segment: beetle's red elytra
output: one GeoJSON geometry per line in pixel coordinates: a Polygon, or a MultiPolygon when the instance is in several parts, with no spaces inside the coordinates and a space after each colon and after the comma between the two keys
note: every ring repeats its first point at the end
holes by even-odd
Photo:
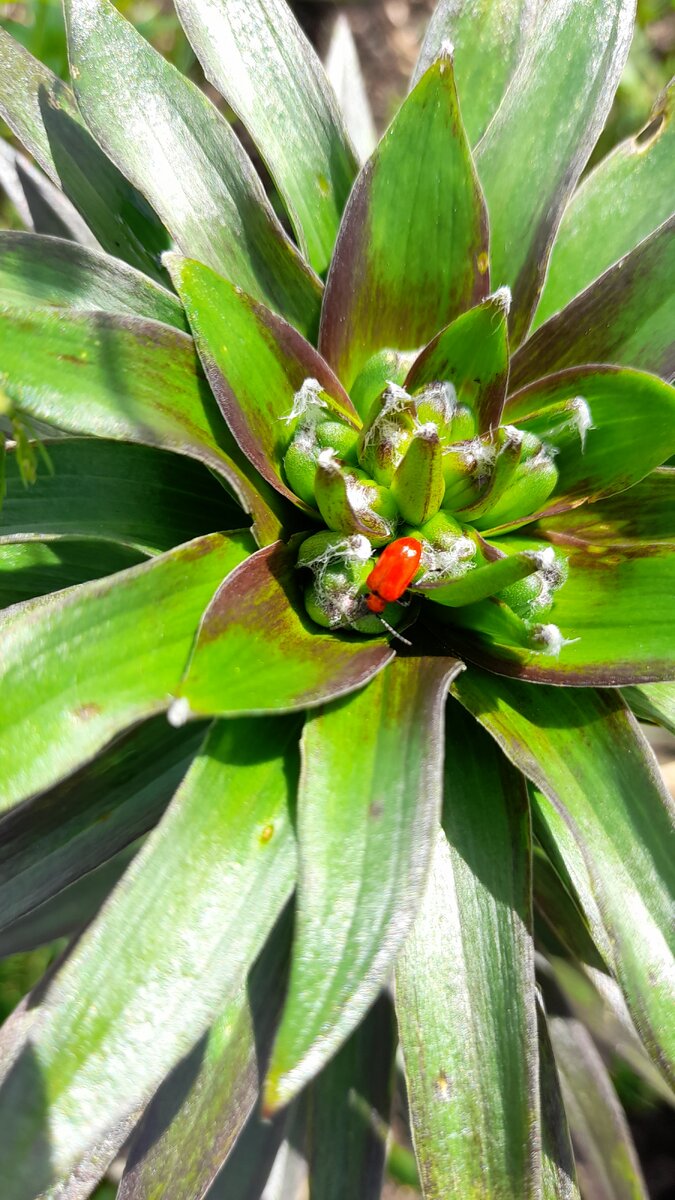
{"type": "Polygon", "coordinates": [[[409,586],[419,566],[422,553],[422,545],[416,538],[407,537],[397,539],[386,546],[366,581],[369,592],[365,603],[371,613],[382,614],[386,605],[399,599],[409,586]]]}

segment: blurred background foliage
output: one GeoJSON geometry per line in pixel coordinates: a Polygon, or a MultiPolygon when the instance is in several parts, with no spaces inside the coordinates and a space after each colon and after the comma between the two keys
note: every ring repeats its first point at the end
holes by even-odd
{"type": "MultiPolygon", "coordinates": [[[[337,4],[332,0],[307,0],[290,4],[309,36],[324,53],[336,14],[347,13],[357,42],[378,128],[384,129],[406,87],[434,0],[375,0],[337,4]]],[[[643,128],[658,96],[675,72],[675,0],[639,0],[637,22],[629,59],[606,127],[588,166],[600,160],[619,142],[643,128]]],[[[654,1200],[674,1195],[675,1178],[672,1156],[665,1151],[672,1117],[646,1085],[619,1058],[609,1063],[615,1085],[630,1118],[632,1130],[654,1200]]],[[[65,79],[69,72],[60,0],[26,0],[22,3],[0,3],[0,23],[37,58],[65,79]]],[[[198,65],[169,0],[115,0],[116,5],[156,48],[183,72],[205,87],[198,65]]],[[[44,973],[63,946],[62,941],[0,960],[0,1022],[4,1020],[44,973]]],[[[390,1159],[390,1174],[401,1184],[412,1182],[407,1178],[410,1155],[403,1152],[401,1163],[390,1159]]],[[[19,220],[8,201],[0,195],[0,227],[19,227],[19,220]]],[[[97,1189],[94,1200],[112,1200],[117,1187],[109,1180],[97,1189]]],[[[392,1182],[390,1196],[397,1199],[418,1194],[410,1188],[396,1188],[392,1182]]],[[[0,123],[0,135],[9,137],[9,130],[0,123]]]]}

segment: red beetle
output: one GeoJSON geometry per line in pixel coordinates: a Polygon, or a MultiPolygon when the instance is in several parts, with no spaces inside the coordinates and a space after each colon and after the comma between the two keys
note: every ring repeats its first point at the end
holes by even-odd
{"type": "Polygon", "coordinates": [[[369,592],[366,601],[368,609],[375,614],[382,614],[387,604],[394,602],[400,598],[409,586],[419,566],[422,553],[422,545],[416,538],[407,537],[397,539],[386,546],[366,581],[369,592]]]}

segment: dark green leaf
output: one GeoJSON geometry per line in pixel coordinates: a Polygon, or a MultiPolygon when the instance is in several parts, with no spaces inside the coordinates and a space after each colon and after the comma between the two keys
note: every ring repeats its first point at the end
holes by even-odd
{"type": "Polygon", "coordinates": [[[552,1016],[548,1021],[553,1048],[560,1075],[563,1096],[575,1150],[581,1189],[584,1195],[601,1197],[607,1200],[649,1200],[636,1153],[625,1118],[603,1061],[590,1036],[581,1023],[572,1018],[552,1016]]]}
{"type": "Polygon", "coordinates": [[[54,473],[39,468],[36,483],[27,488],[22,484],[14,453],[7,454],[7,494],[0,513],[0,542],[26,541],[29,534],[45,539],[76,538],[104,539],[133,547],[150,554],[164,551],[204,533],[241,526],[244,515],[224,489],[200,463],[145,446],[91,439],[63,438],[46,444],[54,473]]]}
{"type": "Polygon", "coordinates": [[[538,1002],[537,1011],[539,1038],[540,1100],[542,1139],[542,1200],[579,1200],[579,1196],[574,1159],[560,1087],[560,1082],[544,1014],[538,1002]]]}
{"type": "Polygon", "coordinates": [[[176,296],[124,263],[99,252],[55,238],[12,232],[0,231],[0,302],[18,308],[48,307],[91,310],[99,309],[110,313],[126,313],[159,321],[185,331],[189,326],[176,296]]]}
{"type": "Polygon", "coordinates": [[[383,996],[375,1004],[344,1046],[313,1082],[308,1095],[308,1135],[309,1185],[311,1200],[343,1200],[346,1196],[362,1200],[380,1200],[392,1091],[396,1037],[392,1008],[389,999],[383,996]]]}
{"type": "Polygon", "coordinates": [[[14,541],[8,544],[0,544],[0,609],[74,585],[97,579],[135,566],[144,561],[145,555],[139,551],[106,541],[64,539],[56,543],[37,541],[14,541]]]}
{"type": "Polygon", "coordinates": [[[84,585],[38,609],[18,617],[3,634],[3,652],[0,667],[0,809],[7,809],[20,799],[53,784],[87,761],[118,733],[143,718],[165,710],[177,688],[201,614],[223,577],[253,549],[249,533],[241,532],[227,537],[212,534],[111,578],[84,585]]]}
{"type": "Polygon", "coordinates": [[[13,204],[24,226],[38,234],[43,234],[66,239],[80,244],[94,250],[98,249],[98,244],[77,211],[64,194],[52,183],[50,179],[23,154],[0,138],[0,185],[13,204]]]}
{"type": "Polygon", "coordinates": [[[641,368],[669,379],[675,375],[675,287],[675,220],[673,216],[583,292],[563,310],[543,324],[512,359],[511,388],[518,388],[549,373],[583,362],[611,362],[641,368]]]}
{"type": "Polygon", "coordinates": [[[468,405],[477,416],[479,433],[498,426],[506,393],[509,367],[508,336],[506,326],[508,302],[504,294],[497,293],[475,308],[459,317],[448,327],[436,336],[415,361],[404,383],[407,390],[414,391],[432,382],[449,381],[455,386],[458,403],[468,405]]]}
{"type": "Polygon", "coordinates": [[[344,130],[335,99],[318,58],[284,0],[177,0],[177,12],[209,81],[215,85],[244,124],[262,156],[287,207],[299,244],[317,273],[328,268],[341,215],[357,170],[355,157],[344,130]]]}
{"type": "Polygon", "coordinates": [[[535,535],[559,535],[563,537],[579,539],[583,542],[606,546],[635,541],[675,541],[675,468],[661,468],[653,471],[628,490],[570,510],[558,515],[545,517],[530,530],[535,535]]]}
{"type": "Polygon", "coordinates": [[[337,418],[355,425],[361,424],[346,392],[316,350],[289,324],[202,264],[173,255],[166,258],[175,284],[184,304],[207,377],[232,433],[241,448],[263,477],[280,493],[305,510],[307,506],[297,499],[283,480],[282,461],[297,421],[289,421],[295,394],[309,378],[320,383],[337,418]]]}
{"type": "Polygon", "coordinates": [[[232,129],[199,88],[164,60],[107,0],[66,0],[64,7],[77,101],[89,128],[108,155],[156,208],[182,252],[200,259],[284,315],[306,334],[317,330],[321,284],[285,234],[272,209],[250,161],[232,129]]]}
{"type": "Polygon", "coordinates": [[[135,442],[170,450],[200,460],[224,478],[244,508],[254,516],[256,534],[264,544],[278,537],[280,521],[266,501],[279,504],[277,496],[258,477],[228,431],[201,371],[192,339],[180,331],[146,320],[117,314],[60,312],[38,309],[31,312],[9,309],[0,312],[2,332],[2,386],[21,412],[70,433],[135,442]]]}
{"type": "Polygon", "coordinates": [[[623,688],[623,694],[625,699],[640,720],[652,722],[662,726],[675,735],[675,683],[667,682],[647,685],[623,688]]]}
{"type": "Polygon", "coordinates": [[[13,1064],[4,1051],[4,1080],[0,1096],[0,1156],[7,1173],[3,1184],[6,1200],[23,1200],[67,1177],[108,1132],[146,1104],[166,1074],[195,1046],[232,995],[236,995],[292,890],[295,874],[295,847],[288,805],[295,785],[297,721],[267,722],[263,738],[255,720],[224,723],[214,728],[166,814],[99,915],[42,996],[34,998],[29,1022],[11,1019],[3,1030],[2,1041],[13,1046],[13,1064]],[[45,1114],[44,1095],[49,1095],[49,1117],[45,1114]]]}
{"type": "Polygon", "coordinates": [[[554,449],[559,476],[556,488],[547,505],[554,508],[561,502],[581,498],[594,500],[630,488],[675,453],[675,389],[653,375],[621,368],[592,366],[573,368],[545,378],[511,395],[505,405],[503,419],[535,434],[554,449]],[[588,405],[591,427],[575,429],[575,416],[566,417],[560,410],[564,402],[580,400],[588,405]]]}
{"type": "Polygon", "coordinates": [[[143,1200],[158,1194],[165,1200],[194,1200],[194,1196],[203,1196],[233,1148],[257,1100],[260,1078],[282,1004],[290,945],[291,911],[282,916],[243,985],[230,995],[213,1025],[187,1058],[180,1063],[156,1093],[133,1138],[117,1200],[143,1200]]]}
{"type": "Polygon", "coordinates": [[[320,350],[348,389],[367,360],[381,348],[412,349],[424,344],[461,312],[484,297],[489,288],[486,213],[459,113],[450,57],[445,53],[425,74],[401,107],[392,124],[358,178],[345,211],[326,288],[321,323],[320,350]]]}
{"type": "Polygon", "coordinates": [[[669,849],[672,832],[673,804],[659,776],[655,761],[634,720],[618,694],[584,689],[534,687],[471,670],[454,682],[452,690],[497,740],[507,755],[544,792],[538,813],[564,860],[598,948],[623,989],[632,1016],[645,1045],[666,1074],[674,1059],[672,1008],[673,958],[667,942],[672,936],[673,857],[669,849]]]}
{"type": "Polygon", "coordinates": [[[519,1200],[537,1195],[537,1064],[531,912],[530,824],[525,783],[495,746],[453,702],[447,708],[443,822],[425,900],[396,966],[396,1004],[409,1093],[411,1124],[425,1200],[480,1196],[519,1200]]]}
{"type": "Polygon", "coordinates": [[[414,918],[425,884],[442,797],[443,714],[449,680],[463,667],[454,660],[400,656],[366,688],[348,700],[339,701],[307,719],[302,744],[303,762],[298,809],[298,831],[300,862],[297,917],[289,991],[266,1082],[265,1103],[270,1110],[287,1103],[320,1069],[357,1025],[388,978],[397,953],[414,918]]]}
{"type": "Polygon", "coordinates": [[[165,808],[203,738],[202,726],[179,730],[171,729],[164,717],[157,717],[125,736],[101,756],[28,805],[22,805],[0,818],[0,928],[22,916],[95,868],[153,827],[165,808]]]}
{"type": "Polygon", "coordinates": [[[245,570],[235,571],[217,592],[202,621],[197,640],[180,693],[189,706],[185,715],[234,715],[243,712],[261,713],[312,707],[361,687],[393,659],[393,652],[382,637],[367,639],[320,630],[306,615],[297,575],[295,550],[279,543],[252,556],[245,570]]]}
{"type": "Polygon", "coordinates": [[[675,80],[657,101],[644,130],[615,148],[582,183],[567,208],[555,241],[544,288],[534,323],[535,328],[566,305],[609,267],[630,252],[672,214],[675,185],[674,157],[675,153],[675,80]]]}
{"type": "MultiPolygon", "coordinates": [[[[540,845],[535,845],[533,855],[533,897],[536,915],[545,922],[544,934],[551,930],[562,947],[578,960],[602,970],[606,969],[604,962],[593,940],[589,926],[570,885],[569,889],[540,845]]],[[[538,933],[541,937],[542,925],[538,922],[538,933]]]]}
{"type": "Polygon", "coordinates": [[[509,285],[513,293],[511,328],[515,345],[521,341],[530,324],[544,279],[549,251],[566,205],[606,119],[626,59],[633,32],[634,0],[608,0],[600,5],[581,0],[551,0],[538,10],[532,35],[500,105],[476,152],[476,161],[490,216],[492,278],[495,285],[509,285]]]}
{"type": "Polygon", "coordinates": [[[166,234],[149,205],[112,163],[85,127],[70,89],[8,34],[0,28],[0,114],[52,181],[64,191],[80,213],[103,249],[156,278],[162,279],[159,258],[168,243],[166,234]]]}
{"type": "Polygon", "coordinates": [[[264,1192],[266,1200],[287,1200],[265,1188],[278,1155],[284,1152],[282,1142],[289,1123],[289,1114],[285,1109],[272,1120],[263,1120],[256,1111],[252,1113],[220,1172],[206,1194],[205,1200],[262,1200],[264,1192]]]}

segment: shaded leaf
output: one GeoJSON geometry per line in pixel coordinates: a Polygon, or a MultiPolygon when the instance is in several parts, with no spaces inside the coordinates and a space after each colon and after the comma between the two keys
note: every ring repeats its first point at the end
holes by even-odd
{"type": "Polygon", "coordinates": [[[554,244],[544,288],[534,323],[534,328],[565,306],[608,268],[631,251],[672,214],[675,177],[673,158],[675,151],[675,79],[657,101],[644,130],[616,147],[584,180],[567,207],[554,244]]]}
{"type": "Polygon", "coordinates": [[[455,317],[485,296],[489,288],[486,212],[459,114],[450,56],[444,54],[426,73],[403,104],[374,153],[360,173],[345,210],[326,287],[321,321],[320,350],[348,389],[370,356],[382,348],[411,349],[424,344],[455,317]]]}
{"type": "Polygon", "coordinates": [[[625,699],[640,720],[652,722],[662,726],[675,735],[675,683],[666,682],[647,685],[623,688],[623,694],[625,699]]]}
{"type": "Polygon", "coordinates": [[[64,539],[55,544],[38,541],[15,541],[9,544],[0,544],[0,607],[5,607],[51,593],[66,587],[79,584],[131,568],[144,561],[145,555],[134,549],[104,541],[64,539]]]}
{"type": "Polygon", "coordinates": [[[75,208],[66,197],[39,168],[35,167],[31,161],[7,142],[0,138],[0,185],[13,204],[24,226],[35,233],[49,235],[74,241],[93,249],[97,249],[97,242],[75,208]]]}
{"type": "Polygon", "coordinates": [[[602,1200],[648,1200],[648,1195],[628,1126],[605,1066],[590,1036],[581,1023],[572,1018],[551,1016],[548,1022],[553,1047],[560,1074],[563,1097],[572,1135],[582,1192],[602,1200]]]}
{"type": "Polygon", "coordinates": [[[551,930],[562,947],[580,962],[591,965],[602,970],[606,969],[603,959],[594,943],[589,925],[571,888],[562,879],[548,856],[540,845],[535,845],[533,853],[533,897],[536,916],[543,919],[544,929],[538,921],[537,934],[546,946],[550,939],[541,937],[542,931],[546,936],[551,930]]]}
{"type": "Polygon", "coordinates": [[[210,1030],[158,1089],[133,1137],[117,1200],[143,1200],[158,1193],[166,1200],[194,1200],[194,1196],[203,1196],[235,1146],[240,1133],[253,1109],[258,1095],[259,1083],[282,1003],[291,934],[291,911],[281,916],[243,986],[232,991],[210,1030]]]}
{"type": "Polygon", "coordinates": [[[164,717],[157,717],[123,737],[101,756],[29,804],[20,805],[0,818],[0,927],[14,921],[95,868],[152,828],[163,812],[204,736],[202,725],[182,730],[170,729],[164,717]]]}
{"type": "Polygon", "coordinates": [[[295,548],[277,544],[253,555],[244,570],[234,572],[216,593],[202,620],[194,650],[179,693],[188,702],[190,715],[234,715],[243,712],[262,713],[312,707],[361,687],[392,660],[394,652],[382,637],[367,639],[320,630],[306,615],[297,576],[295,548]]]}
{"type": "Polygon", "coordinates": [[[611,362],[641,368],[669,379],[675,375],[675,290],[672,285],[675,272],[675,221],[672,217],[591,285],[564,309],[541,326],[512,359],[511,388],[519,388],[542,376],[582,362],[611,362]]]}
{"type": "Polygon", "coordinates": [[[392,1085],[396,1040],[393,1013],[388,997],[382,996],[338,1053],[312,1083],[308,1097],[308,1131],[309,1185],[311,1200],[342,1200],[346,1197],[357,1197],[361,1200],[380,1200],[385,1156],[385,1147],[392,1097],[392,1085]]]}
{"type": "Polygon", "coordinates": [[[675,541],[675,469],[661,468],[654,470],[627,490],[572,509],[558,515],[546,516],[531,528],[532,534],[557,535],[595,545],[607,545],[635,541],[675,541]]]}
{"type": "Polygon", "coordinates": [[[256,534],[265,544],[278,536],[280,519],[266,501],[279,505],[274,492],[261,481],[232,439],[200,369],[191,337],[155,322],[117,314],[10,310],[0,311],[3,345],[1,384],[21,412],[70,433],[140,443],[173,451],[200,460],[224,478],[243,507],[254,516],[256,534]]]}
{"type": "Polygon", "coordinates": [[[531,930],[531,840],[525,783],[492,743],[453,702],[447,708],[443,832],[439,836],[426,897],[396,967],[396,1003],[408,1088],[412,1131],[425,1200],[470,1196],[526,1198],[537,1195],[537,1061],[531,930]]]}
{"type": "Polygon", "coordinates": [[[201,91],[169,63],[105,0],[67,0],[64,7],[77,102],[91,131],[105,151],[156,208],[181,251],[207,263],[260,300],[267,302],[305,332],[316,330],[321,285],[282,230],[249,159],[230,126],[201,91]]]}
{"type": "Polygon", "coordinates": [[[77,246],[62,239],[0,230],[0,302],[19,308],[51,307],[125,313],[156,320],[186,331],[188,327],[186,318],[176,297],[170,292],[119,260],[83,246],[77,246]]]}
{"type": "Polygon", "coordinates": [[[134,547],[146,553],[161,552],[207,532],[241,526],[244,515],[224,489],[200,463],[145,446],[112,442],[97,438],[63,438],[46,443],[54,473],[39,470],[35,483],[26,489],[21,480],[14,453],[7,455],[7,492],[0,514],[0,542],[26,541],[31,534],[44,539],[77,538],[103,539],[134,547]]]}
{"type": "Polygon", "coordinates": [[[325,64],[326,74],[336,96],[346,129],[361,162],[365,161],[372,153],[377,143],[378,138],[367,92],[367,86],[361,69],[357,49],[348,19],[344,13],[338,13],[333,26],[325,64]]]}
{"type": "Polygon", "coordinates": [[[525,47],[537,13],[536,0],[454,0],[438,0],[427,29],[413,77],[413,84],[439,55],[448,41],[453,45],[455,71],[463,121],[471,145],[476,145],[497,109],[525,47]]]}
{"type": "Polygon", "coordinates": [[[510,285],[513,295],[510,325],[515,346],[522,340],[533,316],[545,275],[549,252],[562,214],[607,117],[628,52],[633,32],[634,0],[608,0],[603,5],[589,4],[584,0],[551,0],[538,10],[527,48],[512,76],[503,99],[476,152],[476,161],[490,216],[492,278],[495,286],[510,285]]]}
{"type": "Polygon", "coordinates": [[[622,987],[632,1017],[644,1043],[667,1076],[674,1055],[672,1011],[673,959],[667,943],[672,937],[673,860],[669,850],[674,806],[660,778],[653,756],[619,694],[583,689],[532,687],[472,669],[456,680],[451,689],[496,739],[506,754],[543,792],[538,814],[564,860],[600,951],[622,987]]]}
{"type": "Polygon", "coordinates": [[[75,206],[104,250],[156,278],[162,279],[159,257],[168,244],[166,234],[152,209],[106,155],[85,127],[70,89],[8,34],[0,28],[0,114],[39,165],[75,206]]]}
{"type": "Polygon", "coordinates": [[[240,447],[259,472],[277,491],[307,512],[309,507],[298,499],[283,480],[282,461],[297,421],[289,421],[295,395],[307,379],[317,379],[326,393],[326,402],[338,418],[356,426],[361,424],[346,392],[318,353],[293,327],[202,264],[173,255],[166,257],[175,285],[182,299],[211,388],[230,428],[240,447]]]}
{"type": "Polygon", "coordinates": [[[584,498],[594,500],[630,488],[675,453],[675,389],[652,375],[622,368],[593,366],[572,368],[545,378],[511,395],[504,408],[503,419],[538,436],[555,451],[558,483],[547,505],[553,509],[562,501],[584,498]],[[575,429],[573,416],[566,418],[560,410],[564,402],[580,400],[587,404],[591,425],[575,429]]]}
{"type": "Polygon", "coordinates": [[[308,719],[302,739],[303,766],[298,805],[299,872],[298,909],[288,994],[265,1085],[265,1106],[272,1110],[288,1102],[319,1070],[351,1033],[386,982],[397,953],[414,918],[425,884],[442,796],[443,715],[448,682],[463,667],[451,659],[400,656],[361,693],[323,709],[308,719]],[[354,730],[365,731],[355,742],[354,730]]]}
{"type": "Polygon", "coordinates": [[[114,736],[141,719],[166,710],[184,668],[201,614],[222,578],[251,551],[253,542],[248,533],[242,532],[227,537],[211,534],[109,579],[86,584],[43,607],[18,617],[4,633],[0,672],[0,809],[5,809],[24,797],[53,784],[87,761],[114,736]],[[68,646],[67,670],[64,670],[63,647],[68,646]]]}
{"type": "Polygon", "coordinates": [[[342,123],[339,111],[320,62],[285,0],[177,0],[177,13],[210,82],[214,84],[244,124],[264,160],[288,210],[299,244],[316,271],[323,272],[329,265],[339,221],[358,167],[342,123]]]}
{"type": "Polygon", "coordinates": [[[271,1120],[263,1120],[254,1109],[220,1172],[206,1194],[204,1200],[268,1200],[269,1193],[265,1186],[279,1154],[282,1150],[283,1139],[289,1123],[289,1114],[284,1110],[271,1120]]]}
{"type": "Polygon", "coordinates": [[[458,403],[468,405],[477,416],[479,433],[498,426],[505,398],[509,368],[508,336],[506,326],[508,302],[504,294],[497,293],[461,316],[435,337],[416,359],[409,372],[405,382],[406,389],[413,392],[427,384],[439,381],[449,381],[455,386],[458,403]]]}
{"type": "Polygon", "coordinates": [[[9,1019],[0,1039],[12,1048],[0,1092],[0,1153],[7,1170],[6,1200],[20,1200],[62,1180],[107,1133],[148,1101],[167,1072],[197,1043],[229,998],[240,991],[243,978],[260,951],[294,884],[295,848],[288,807],[295,781],[297,721],[267,722],[264,739],[256,722],[222,723],[212,731],[167,812],[107,904],[43,995],[35,998],[28,1023],[9,1019]],[[44,1093],[50,1096],[49,1124],[44,1110],[44,1093]],[[271,825],[274,836],[261,836],[271,825]]]}
{"type": "Polygon", "coordinates": [[[561,1091],[559,1078],[544,1014],[539,1001],[537,1007],[539,1042],[540,1097],[542,1145],[542,1200],[579,1200],[579,1190],[577,1185],[575,1164],[561,1091]]]}

